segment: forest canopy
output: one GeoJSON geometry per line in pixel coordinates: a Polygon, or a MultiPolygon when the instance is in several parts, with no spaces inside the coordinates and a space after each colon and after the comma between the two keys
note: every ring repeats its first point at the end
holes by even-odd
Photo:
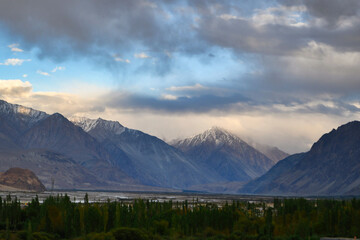
{"type": "Polygon", "coordinates": [[[360,236],[360,200],[355,199],[349,200],[320,199],[316,200],[296,199],[274,199],[272,203],[258,202],[245,202],[235,201],[221,205],[199,202],[197,200],[180,202],[162,202],[138,199],[130,203],[121,201],[89,202],[87,195],[82,203],[73,203],[66,194],[65,196],[49,196],[41,204],[36,196],[29,204],[23,206],[18,199],[9,196],[4,199],[0,199],[0,239],[230,239],[280,239],[318,239],[323,236],[334,237],[349,237],[360,236]]]}

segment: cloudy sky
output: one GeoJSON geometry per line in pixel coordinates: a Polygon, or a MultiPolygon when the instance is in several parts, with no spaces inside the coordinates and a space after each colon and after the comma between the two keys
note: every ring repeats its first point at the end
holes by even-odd
{"type": "Polygon", "coordinates": [[[190,136],[217,125],[260,142],[277,146],[290,153],[305,151],[324,133],[341,124],[360,118],[360,1],[356,0],[241,0],[109,0],[105,1],[89,0],[0,0],[0,97],[12,103],[21,104],[51,113],[59,112],[67,116],[75,115],[116,120],[128,127],[139,129],[167,140],[190,136]]]}

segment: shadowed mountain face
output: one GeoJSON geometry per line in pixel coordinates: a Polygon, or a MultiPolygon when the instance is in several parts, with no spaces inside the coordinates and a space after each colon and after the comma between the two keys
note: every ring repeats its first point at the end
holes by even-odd
{"type": "Polygon", "coordinates": [[[89,165],[95,163],[100,159],[105,161],[109,158],[106,153],[102,151],[101,147],[94,138],[90,136],[81,129],[73,124],[60,114],[56,113],[39,122],[27,131],[23,135],[19,140],[20,145],[26,148],[26,149],[39,148],[47,149],[63,153],[71,157],[83,165],[89,165]]]}
{"type": "Polygon", "coordinates": [[[4,101],[0,100],[0,132],[9,137],[10,138],[14,139],[18,137],[25,131],[31,127],[39,121],[44,119],[50,116],[44,112],[38,111],[31,108],[24,107],[16,104],[11,104],[4,101]]]}
{"type": "Polygon", "coordinates": [[[141,184],[164,187],[182,188],[189,185],[204,183],[205,176],[183,156],[181,152],[157,138],[135,130],[126,129],[117,122],[107,121],[101,119],[84,121],[80,128],[58,113],[51,115],[28,108],[0,101],[0,160],[1,164],[0,169],[4,171],[10,167],[25,166],[34,171],[45,184],[50,188],[51,179],[55,179],[55,188],[90,189],[109,189],[144,190],[149,189],[160,190],[159,188],[145,187],[141,184]],[[91,131],[92,136],[81,128],[91,131]]]}
{"type": "Polygon", "coordinates": [[[205,169],[209,175],[214,176],[217,182],[234,181],[248,181],[260,176],[273,166],[274,162],[263,154],[252,147],[238,137],[220,128],[215,127],[207,131],[194,137],[172,143],[174,146],[182,151],[198,165],[205,169]]]}
{"type": "Polygon", "coordinates": [[[341,126],[337,130],[333,130],[329,133],[324,135],[314,144],[309,152],[291,156],[281,161],[266,174],[260,178],[247,184],[240,192],[264,194],[299,195],[333,195],[360,194],[359,188],[360,184],[360,122],[355,121],[341,126]]]}
{"type": "Polygon", "coordinates": [[[40,121],[23,134],[23,135],[19,140],[20,145],[28,149],[45,149],[61,153],[62,154],[73,159],[77,163],[84,167],[95,175],[106,180],[124,183],[132,183],[136,182],[119,169],[111,165],[111,158],[108,152],[95,139],[85,132],[79,127],[75,125],[60,114],[56,113],[40,121]]]}
{"type": "Polygon", "coordinates": [[[48,117],[46,113],[29,108],[24,107],[19,105],[11,104],[4,101],[0,100],[0,149],[17,149],[20,147],[16,144],[16,140],[27,130],[39,121],[44,119],[48,117]]]}
{"type": "Polygon", "coordinates": [[[60,188],[67,188],[90,189],[90,187],[108,189],[118,184],[132,184],[137,182],[128,176],[119,169],[111,165],[111,160],[106,150],[91,136],[59,114],[54,114],[50,116],[43,112],[21,106],[8,103],[4,101],[0,101],[0,154],[1,170],[4,171],[11,167],[26,167],[34,171],[45,184],[49,187],[52,177],[55,181],[55,187],[60,188]]]}
{"type": "Polygon", "coordinates": [[[302,158],[305,155],[301,153],[299,154],[292,155],[283,160],[278,162],[278,163],[262,176],[256,179],[251,181],[241,188],[239,192],[242,193],[252,193],[256,194],[267,193],[279,194],[283,191],[282,186],[276,185],[276,180],[280,175],[289,170],[293,168],[302,158]]]}
{"type": "Polygon", "coordinates": [[[208,177],[203,174],[197,166],[192,164],[181,152],[163,141],[155,137],[136,130],[126,128],[117,122],[100,119],[94,120],[82,118],[71,118],[73,122],[87,130],[89,134],[99,141],[111,154],[116,161],[114,164],[122,169],[128,174],[142,183],[151,185],[178,188],[183,188],[194,184],[198,184],[206,182],[208,177]]]}
{"type": "Polygon", "coordinates": [[[0,171],[5,171],[10,168],[15,167],[20,167],[30,169],[37,175],[46,188],[51,189],[52,185],[52,179],[54,179],[54,187],[57,189],[89,189],[91,185],[95,190],[108,185],[105,180],[99,179],[93,174],[86,169],[75,162],[70,158],[58,153],[53,152],[49,150],[33,149],[27,150],[5,151],[0,151],[0,171]]]}

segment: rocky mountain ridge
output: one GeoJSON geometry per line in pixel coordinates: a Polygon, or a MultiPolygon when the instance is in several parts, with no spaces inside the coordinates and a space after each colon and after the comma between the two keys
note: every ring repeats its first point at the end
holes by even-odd
{"type": "Polygon", "coordinates": [[[51,183],[51,179],[55,177],[55,186],[58,188],[87,189],[91,188],[98,189],[115,189],[124,184],[131,185],[138,184],[136,181],[114,167],[109,163],[108,154],[92,137],[81,129],[73,124],[60,114],[49,115],[43,112],[17,105],[8,103],[0,100],[0,171],[4,171],[11,167],[25,167],[34,171],[48,187],[51,183]]]}
{"type": "Polygon", "coordinates": [[[94,120],[82,118],[83,119],[72,119],[76,125],[84,127],[88,133],[100,142],[113,155],[116,160],[113,164],[122,168],[128,174],[135,179],[137,179],[142,183],[157,186],[163,186],[175,188],[183,188],[195,184],[200,184],[209,181],[207,176],[203,174],[201,170],[195,165],[178,150],[156,137],[147,134],[140,131],[123,127],[120,123],[113,121],[109,121],[101,119],[94,120]],[[87,122],[93,122],[90,128],[85,128],[87,122]],[[123,156],[122,158],[117,156],[123,156]]]}
{"type": "Polygon", "coordinates": [[[360,121],[354,121],[341,126],[322,136],[312,147],[309,152],[294,155],[290,156],[279,162],[269,171],[264,175],[257,179],[246,184],[240,191],[241,193],[279,195],[343,195],[360,194],[360,174],[360,121]]]}

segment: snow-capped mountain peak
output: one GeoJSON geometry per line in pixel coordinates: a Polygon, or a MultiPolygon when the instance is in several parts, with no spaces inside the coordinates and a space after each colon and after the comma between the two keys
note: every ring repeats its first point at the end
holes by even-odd
{"type": "Polygon", "coordinates": [[[202,133],[186,139],[177,142],[173,145],[191,146],[195,146],[200,145],[204,143],[211,143],[216,145],[217,146],[224,144],[233,144],[234,142],[243,143],[244,143],[244,141],[240,139],[240,138],[224,129],[216,126],[215,126],[211,128],[202,133]]]}
{"type": "Polygon", "coordinates": [[[88,132],[92,130],[96,127],[100,127],[104,130],[108,131],[114,134],[121,134],[125,129],[126,128],[119,123],[120,122],[115,121],[111,121],[102,119],[102,118],[95,119],[91,119],[84,117],[80,117],[74,116],[69,118],[69,120],[73,122],[76,125],[80,127],[85,131],[88,132]]]}
{"type": "Polygon", "coordinates": [[[226,130],[222,128],[215,126],[210,129],[206,131],[202,134],[201,135],[204,139],[213,138],[211,139],[224,140],[226,138],[233,138],[234,136],[226,130]]]}
{"type": "Polygon", "coordinates": [[[97,123],[95,122],[98,120],[91,119],[84,117],[73,116],[68,119],[76,125],[80,127],[86,132],[88,132],[95,127],[97,123]]]}
{"type": "Polygon", "coordinates": [[[104,129],[118,135],[119,134],[123,133],[125,129],[125,127],[123,126],[117,121],[103,120],[105,119],[98,118],[96,121],[96,126],[100,126],[104,129]]]}
{"type": "Polygon", "coordinates": [[[197,163],[206,168],[211,172],[211,174],[218,177],[224,181],[247,181],[261,175],[274,165],[273,161],[249,145],[237,136],[224,129],[217,127],[212,127],[212,128],[191,138],[189,138],[173,143],[174,146],[182,151],[197,163]]]}
{"type": "Polygon", "coordinates": [[[22,120],[25,121],[31,125],[49,116],[49,115],[44,112],[36,110],[16,104],[11,104],[5,101],[1,100],[0,101],[0,114],[4,114],[8,116],[15,115],[22,120]]]}

